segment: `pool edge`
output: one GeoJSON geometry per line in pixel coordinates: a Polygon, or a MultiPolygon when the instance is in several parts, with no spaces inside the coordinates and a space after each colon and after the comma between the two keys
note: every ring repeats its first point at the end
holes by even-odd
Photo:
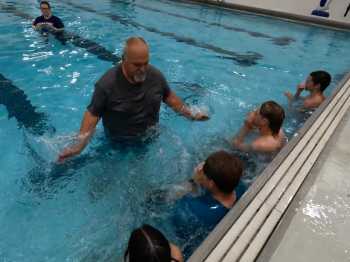
{"type": "Polygon", "coordinates": [[[302,204],[302,202],[309,193],[309,191],[314,184],[315,181],[319,175],[320,170],[322,169],[326,160],[329,156],[329,154],[345,127],[347,122],[350,120],[350,108],[349,108],[338,125],[336,129],[327,143],[325,147],[322,151],[317,161],[311,170],[301,186],[295,195],[289,206],[286,211],[282,217],[280,222],[269,238],[264,247],[261,251],[256,260],[256,262],[263,262],[270,261],[285,235],[289,227],[302,204]]]}
{"type": "Polygon", "coordinates": [[[347,23],[335,20],[330,20],[326,18],[316,17],[291,13],[261,8],[230,3],[224,2],[220,2],[212,0],[181,0],[181,1],[200,4],[219,7],[219,8],[223,8],[237,11],[241,12],[245,12],[253,14],[262,16],[266,16],[289,21],[307,24],[335,29],[342,30],[350,31],[350,23],[347,23]]]}

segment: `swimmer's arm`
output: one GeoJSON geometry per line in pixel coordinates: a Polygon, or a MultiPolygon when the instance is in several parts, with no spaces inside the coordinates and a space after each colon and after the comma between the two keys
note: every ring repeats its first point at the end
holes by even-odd
{"type": "Polygon", "coordinates": [[[305,105],[299,107],[295,107],[293,104],[293,101],[291,100],[289,100],[289,107],[292,112],[296,113],[300,113],[310,110],[310,109],[304,106],[305,105]]]}
{"type": "Polygon", "coordinates": [[[77,141],[78,145],[67,148],[66,148],[59,154],[57,158],[57,162],[61,163],[65,163],[68,159],[74,156],[78,155],[84,150],[92,136],[93,136],[94,131],[97,124],[101,118],[93,115],[87,110],[84,115],[80,130],[80,134],[77,141]]]}
{"type": "Polygon", "coordinates": [[[171,257],[175,259],[180,262],[184,262],[182,254],[178,246],[177,246],[173,244],[169,243],[169,244],[171,248],[171,257]]]}
{"type": "Polygon", "coordinates": [[[192,179],[187,181],[184,181],[178,189],[170,198],[176,200],[174,199],[179,199],[186,195],[186,194],[195,192],[195,189],[197,189],[201,187],[198,174],[198,167],[192,175],[192,179]]]}
{"type": "Polygon", "coordinates": [[[50,28],[57,32],[65,30],[64,29],[64,27],[59,29],[55,27],[54,27],[52,23],[48,23],[49,28],[50,28]]]}
{"type": "Polygon", "coordinates": [[[298,92],[294,95],[293,100],[298,100],[305,101],[307,97],[300,96],[300,92],[299,94],[298,92]]]}
{"type": "Polygon", "coordinates": [[[32,29],[41,29],[41,23],[37,23],[37,24],[32,26],[32,29]]]}
{"type": "Polygon", "coordinates": [[[251,129],[251,128],[245,125],[244,125],[240,132],[234,137],[233,142],[233,147],[236,149],[246,152],[250,151],[252,148],[251,144],[246,143],[245,140],[246,136],[251,129]]]}
{"type": "Polygon", "coordinates": [[[52,26],[52,27],[56,32],[59,31],[57,32],[62,31],[65,29],[63,28],[61,28],[59,29],[52,26]]]}
{"type": "Polygon", "coordinates": [[[55,28],[53,29],[57,32],[63,31],[65,29],[63,28],[59,29],[55,28]]]}
{"type": "Polygon", "coordinates": [[[181,100],[174,92],[170,91],[170,93],[166,99],[164,99],[164,103],[168,105],[170,107],[177,113],[183,116],[192,121],[206,121],[210,119],[207,115],[200,113],[193,115],[191,111],[186,107],[185,106],[181,100]]]}

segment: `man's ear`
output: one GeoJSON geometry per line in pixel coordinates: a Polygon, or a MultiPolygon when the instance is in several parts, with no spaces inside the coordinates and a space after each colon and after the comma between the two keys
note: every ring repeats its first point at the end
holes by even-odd
{"type": "Polygon", "coordinates": [[[125,60],[125,56],[126,55],[122,54],[122,62],[126,61],[125,60]]]}
{"type": "Polygon", "coordinates": [[[269,125],[269,120],[267,118],[263,117],[262,119],[263,125],[269,125]]]}
{"type": "Polygon", "coordinates": [[[321,84],[317,84],[316,83],[315,88],[320,89],[321,88],[321,84]]]}
{"type": "Polygon", "coordinates": [[[212,188],[215,186],[216,186],[213,180],[210,180],[209,184],[211,189],[212,188]]]}

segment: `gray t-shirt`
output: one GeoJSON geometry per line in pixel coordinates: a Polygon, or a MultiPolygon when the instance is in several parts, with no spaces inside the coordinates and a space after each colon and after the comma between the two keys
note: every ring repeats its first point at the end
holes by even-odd
{"type": "Polygon", "coordinates": [[[95,89],[92,98],[91,103],[87,108],[90,113],[95,116],[102,117],[104,127],[109,131],[118,136],[122,136],[131,137],[140,135],[145,132],[148,128],[157,124],[159,120],[159,113],[161,101],[167,98],[171,91],[163,74],[154,66],[148,65],[145,82],[141,83],[133,84],[128,81],[124,75],[121,63],[107,71],[95,85],[95,89]]]}

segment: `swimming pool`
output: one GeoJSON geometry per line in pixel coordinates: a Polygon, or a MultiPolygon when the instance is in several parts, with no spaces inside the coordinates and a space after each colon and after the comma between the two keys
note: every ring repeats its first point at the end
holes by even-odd
{"type": "MultiPolygon", "coordinates": [[[[294,91],[297,84],[304,80],[311,71],[322,69],[330,72],[334,79],[327,95],[350,67],[349,49],[349,33],[186,3],[170,1],[136,1],[134,5],[115,0],[94,2],[76,0],[73,5],[64,0],[51,1],[53,15],[60,15],[68,32],[68,41],[50,36],[46,44],[40,33],[31,31],[29,19],[40,15],[37,1],[0,1],[0,15],[2,19],[0,41],[0,72],[3,76],[0,89],[0,146],[3,152],[0,156],[1,221],[0,260],[5,261],[97,261],[109,261],[121,258],[131,230],[143,223],[149,223],[160,229],[171,241],[186,246],[176,236],[165,211],[174,207],[172,201],[155,212],[146,203],[149,192],[156,188],[171,189],[190,177],[194,167],[214,151],[221,149],[230,150],[229,142],[241,127],[248,112],[268,100],[274,100],[285,108],[287,116],[283,129],[289,139],[300,127],[305,119],[288,112],[283,91],[294,91]],[[105,140],[101,125],[88,147],[80,157],[63,166],[54,163],[59,151],[75,138],[72,133],[79,129],[82,116],[91,98],[94,83],[115,63],[119,61],[125,40],[133,35],[143,37],[150,46],[152,64],[159,68],[167,78],[170,86],[186,103],[194,105],[209,113],[213,120],[205,123],[191,123],[163,106],[160,114],[159,137],[143,151],[121,151],[104,146],[105,140]]],[[[244,181],[250,185],[267,164],[261,159],[246,156],[244,181]]]]}

